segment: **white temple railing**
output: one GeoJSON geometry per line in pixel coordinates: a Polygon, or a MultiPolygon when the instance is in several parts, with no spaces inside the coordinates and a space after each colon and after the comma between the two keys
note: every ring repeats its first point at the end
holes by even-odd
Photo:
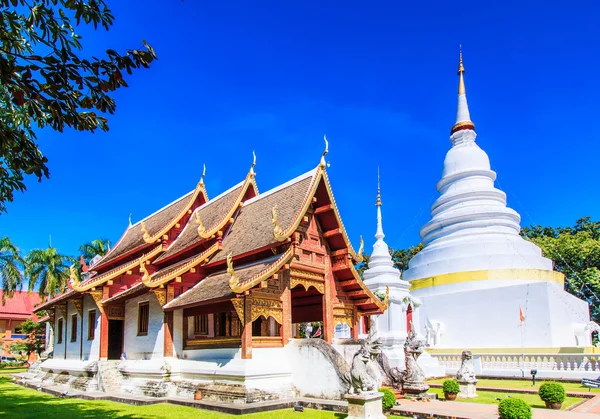
{"type": "MultiPolygon", "coordinates": [[[[531,369],[536,369],[540,372],[545,372],[547,376],[569,376],[576,377],[580,372],[582,376],[584,375],[600,375],[600,354],[527,354],[523,356],[522,354],[498,354],[480,355],[474,354],[475,368],[481,370],[477,373],[484,375],[489,374],[494,376],[496,371],[503,375],[501,371],[525,371],[528,377],[531,369]]],[[[438,354],[431,354],[451,373],[457,370],[461,364],[461,354],[438,354]]]]}

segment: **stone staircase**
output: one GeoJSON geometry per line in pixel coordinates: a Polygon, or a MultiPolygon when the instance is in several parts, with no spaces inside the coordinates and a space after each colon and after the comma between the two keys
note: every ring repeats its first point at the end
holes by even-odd
{"type": "Polygon", "coordinates": [[[100,380],[101,391],[112,394],[120,392],[120,385],[123,378],[122,373],[118,370],[118,366],[120,361],[116,360],[109,360],[107,361],[100,361],[98,365],[98,372],[100,380]]]}

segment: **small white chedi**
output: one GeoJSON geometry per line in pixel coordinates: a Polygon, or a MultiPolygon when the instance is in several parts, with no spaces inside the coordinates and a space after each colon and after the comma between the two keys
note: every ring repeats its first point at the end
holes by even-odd
{"type": "Polygon", "coordinates": [[[589,333],[582,333],[589,320],[588,304],[565,292],[563,275],[553,271],[553,262],[542,256],[541,251],[535,244],[520,238],[520,215],[506,205],[506,194],[494,186],[497,174],[491,169],[488,155],[475,143],[476,135],[467,104],[462,57],[461,53],[459,68],[458,108],[456,122],[452,129],[450,139],[452,145],[444,161],[442,176],[436,187],[440,195],[431,208],[431,220],[422,227],[420,234],[426,247],[410,261],[409,269],[403,272],[404,279],[411,282],[411,294],[422,301],[418,321],[419,332],[429,335],[429,344],[437,348],[472,349],[475,355],[478,348],[548,348],[586,346],[591,345],[589,333]],[[521,307],[526,320],[523,328],[519,328],[521,307]]]}
{"type": "Polygon", "coordinates": [[[382,343],[382,350],[387,355],[390,366],[404,368],[404,345],[407,335],[407,310],[411,301],[409,292],[410,284],[406,281],[402,280],[400,271],[394,265],[388,246],[384,240],[384,234],[382,225],[381,198],[380,187],[378,178],[378,189],[376,202],[377,210],[377,228],[375,236],[376,240],[370,258],[367,271],[366,269],[363,274],[365,284],[370,290],[385,294],[387,286],[389,290],[389,297],[388,310],[377,317],[378,336],[382,343]]]}

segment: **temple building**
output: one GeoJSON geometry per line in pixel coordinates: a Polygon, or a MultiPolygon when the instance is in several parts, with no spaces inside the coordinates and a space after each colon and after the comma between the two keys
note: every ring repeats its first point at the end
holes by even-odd
{"type": "Polygon", "coordinates": [[[441,179],[436,186],[440,195],[431,207],[431,220],[423,226],[420,232],[425,248],[411,260],[402,277],[411,283],[411,294],[422,301],[418,324],[419,330],[432,346],[431,353],[451,355],[466,349],[489,356],[482,360],[483,368],[499,368],[500,361],[514,369],[524,369],[523,354],[528,353],[526,361],[547,359],[547,365],[576,365],[575,369],[586,369],[591,365],[588,358],[557,360],[555,354],[584,353],[591,347],[590,335],[585,330],[590,321],[588,304],[564,291],[564,275],[553,270],[553,262],[542,256],[540,248],[520,236],[520,215],[506,205],[506,194],[493,185],[497,174],[491,170],[489,157],[475,142],[476,134],[467,103],[462,52],[459,65],[458,111],[450,138],[452,146],[445,158],[441,179]]]}
{"type": "Polygon", "coordinates": [[[290,344],[300,335],[299,323],[322,321],[323,340],[331,344],[337,324],[349,325],[351,337],[356,338],[361,316],[383,313],[387,308],[387,297],[380,299],[364,284],[354,267],[362,258],[362,249],[355,251],[346,233],[326,172],[327,147],[317,167],[267,192],[259,193],[254,170],[256,159],[243,180],[212,199],[207,196],[204,174],[196,187],[187,194],[127,228],[120,240],[107,254],[89,268],[91,274],[82,278],[72,269],[69,291],[37,307],[48,312],[54,329],[54,357],[41,364],[45,382],[59,381],[80,388],[157,396],[172,395],[193,397],[200,385],[205,398],[223,391],[223,385],[235,386],[231,393],[243,401],[303,394],[303,384],[311,381],[304,376],[313,372],[303,351],[290,344]]]}
{"type": "Polygon", "coordinates": [[[27,335],[23,334],[20,327],[25,320],[30,319],[34,321],[38,321],[37,317],[33,311],[35,306],[41,302],[38,292],[14,291],[13,297],[4,297],[2,289],[0,292],[0,301],[5,300],[0,306],[0,356],[13,357],[10,348],[11,344],[27,339],[27,335]]]}

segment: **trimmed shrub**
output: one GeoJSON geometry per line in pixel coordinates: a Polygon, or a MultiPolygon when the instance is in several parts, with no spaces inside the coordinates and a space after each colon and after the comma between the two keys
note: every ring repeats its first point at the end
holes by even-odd
{"type": "Polygon", "coordinates": [[[500,419],[532,419],[532,411],[530,406],[524,401],[520,399],[512,398],[508,398],[503,400],[499,403],[498,410],[500,419]]]}
{"type": "Polygon", "coordinates": [[[454,394],[458,394],[460,391],[460,387],[458,382],[454,379],[448,379],[443,382],[443,392],[445,393],[454,394]]]}
{"type": "Polygon", "coordinates": [[[566,395],[564,388],[561,384],[554,382],[545,382],[540,386],[539,393],[540,398],[545,402],[552,403],[560,403],[564,402],[566,395]]]}
{"type": "Polygon", "coordinates": [[[390,390],[386,388],[381,388],[377,391],[383,393],[382,406],[383,409],[386,410],[392,408],[396,403],[396,399],[394,393],[390,390]]]}

